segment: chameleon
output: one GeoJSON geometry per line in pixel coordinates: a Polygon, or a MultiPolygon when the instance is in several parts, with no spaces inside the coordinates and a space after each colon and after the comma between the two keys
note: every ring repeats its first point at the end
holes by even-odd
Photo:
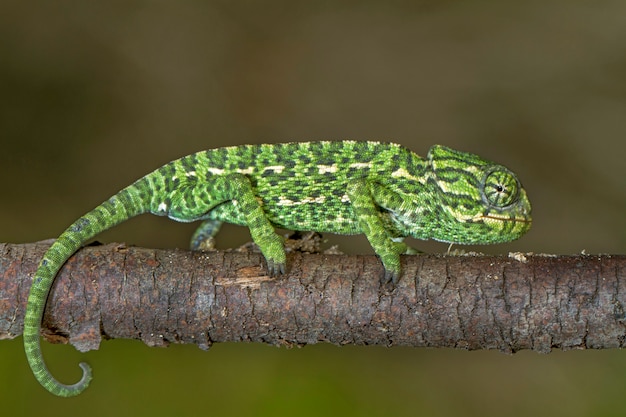
{"type": "Polygon", "coordinates": [[[23,339],[26,356],[32,372],[41,385],[51,393],[63,397],[76,396],[86,389],[92,378],[91,367],[81,362],[82,378],[74,385],[66,385],[55,379],[44,362],[40,342],[40,329],[46,303],[57,273],[73,254],[97,234],[135,216],[145,213],[168,217],[179,222],[203,221],[191,239],[192,249],[210,247],[223,222],[247,226],[265,261],[270,276],[286,274],[286,257],[282,238],[276,233],[275,228],[343,234],[364,234],[385,268],[380,278],[383,284],[396,284],[400,276],[400,255],[417,253],[402,240],[407,237],[459,244],[492,244],[515,240],[528,231],[531,225],[531,206],[525,191],[515,174],[503,166],[470,154],[439,145],[431,146],[425,158],[396,143],[344,140],[231,146],[198,152],[170,162],[132,183],[75,221],[57,238],[44,255],[33,278],[25,313],[23,339]]]}

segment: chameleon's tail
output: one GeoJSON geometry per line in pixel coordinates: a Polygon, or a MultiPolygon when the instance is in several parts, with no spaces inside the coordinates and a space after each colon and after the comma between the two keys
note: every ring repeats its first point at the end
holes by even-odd
{"type": "Polygon", "coordinates": [[[82,378],[76,384],[68,385],[62,384],[53,377],[46,366],[42,356],[40,341],[40,328],[47,299],[57,273],[70,256],[89,240],[99,233],[116,225],[130,218],[148,211],[149,203],[149,198],[146,192],[148,185],[145,178],[124,189],[91,211],[80,218],[65,230],[46,252],[34,276],[28,299],[24,322],[24,330],[23,334],[25,351],[28,361],[33,373],[40,384],[53,394],[64,397],[74,396],[79,394],[86,389],[91,379],[91,368],[85,363],[79,364],[83,370],[82,378]]]}

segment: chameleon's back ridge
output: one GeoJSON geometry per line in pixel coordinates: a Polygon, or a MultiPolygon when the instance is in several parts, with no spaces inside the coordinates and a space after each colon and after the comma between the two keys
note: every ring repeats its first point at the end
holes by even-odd
{"type": "Polygon", "coordinates": [[[74,396],[83,391],[91,379],[91,368],[82,362],[83,376],[75,385],[63,385],[49,373],[42,356],[39,335],[44,309],[55,277],[68,258],[97,234],[143,212],[166,216],[180,222],[203,221],[192,237],[192,249],[212,248],[214,238],[223,222],[247,226],[254,242],[259,246],[271,275],[282,275],[287,269],[283,239],[275,233],[275,228],[343,234],[364,234],[385,268],[380,281],[396,283],[400,277],[400,255],[417,253],[403,242],[404,238],[430,239],[459,244],[487,244],[511,241],[526,233],[531,225],[531,209],[526,193],[516,176],[506,168],[471,154],[433,145],[424,159],[398,144],[380,142],[347,140],[234,146],[198,152],[172,161],[133,183],[79,219],[66,229],[45,254],[34,277],[28,300],[24,324],[24,346],[29,363],[37,380],[51,393],[61,396],[74,396]]]}

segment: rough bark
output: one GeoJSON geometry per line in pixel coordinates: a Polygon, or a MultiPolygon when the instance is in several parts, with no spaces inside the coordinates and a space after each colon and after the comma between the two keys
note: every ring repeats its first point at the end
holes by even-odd
{"type": "MultiPolygon", "coordinates": [[[[278,345],[301,345],[322,342],[339,344],[428,346],[473,349],[498,349],[509,353],[525,348],[548,353],[552,349],[617,348],[625,345],[626,256],[616,255],[553,256],[520,254],[505,256],[464,256],[420,255],[403,257],[403,275],[396,287],[379,285],[383,267],[375,256],[289,254],[289,275],[275,279],[266,275],[259,254],[230,252],[195,253],[178,250],[157,250],[111,244],[84,248],[68,261],[57,278],[44,318],[43,335],[51,342],[69,342],[81,351],[97,349],[102,338],[137,338],[152,346],[163,346],[169,343],[194,343],[205,349],[215,342],[236,341],[260,342],[278,345]]],[[[12,338],[21,334],[26,298],[32,277],[49,241],[35,244],[0,244],[0,339],[12,338]]]]}

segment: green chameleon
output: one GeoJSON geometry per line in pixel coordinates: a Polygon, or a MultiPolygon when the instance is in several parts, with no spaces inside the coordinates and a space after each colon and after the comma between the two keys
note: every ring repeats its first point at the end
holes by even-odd
{"type": "Polygon", "coordinates": [[[74,385],[61,384],[51,375],[43,360],[40,343],[40,327],[47,299],[56,275],[68,258],[95,235],[139,214],[150,213],[183,222],[204,220],[192,238],[192,249],[212,246],[213,240],[223,222],[247,226],[265,258],[270,276],[286,273],[286,258],[282,239],[275,231],[275,227],[295,230],[365,235],[384,266],[383,283],[398,281],[400,274],[400,254],[417,253],[402,241],[407,236],[459,244],[489,244],[515,240],[528,231],[531,225],[531,207],[525,191],[514,174],[504,167],[470,154],[435,145],[424,159],[398,144],[347,140],[314,142],[234,146],[199,152],[168,163],[123,189],[69,226],[46,252],[34,276],[28,299],[24,322],[24,347],[29,364],[37,380],[52,394],[67,397],[77,395],[87,387],[91,379],[91,368],[85,363],[80,364],[83,371],[82,379],[74,385]]]}

